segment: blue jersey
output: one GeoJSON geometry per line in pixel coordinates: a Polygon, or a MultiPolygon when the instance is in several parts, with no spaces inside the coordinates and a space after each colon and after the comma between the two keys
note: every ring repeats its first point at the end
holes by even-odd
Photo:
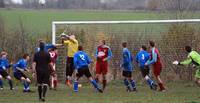
{"type": "MultiPolygon", "coordinates": [[[[55,47],[55,45],[51,44],[45,44],[45,46],[44,50],[48,52],[48,50],[55,47]]],[[[36,52],[39,52],[40,50],[40,48],[38,46],[36,49],[36,52]]]]}
{"type": "Polygon", "coordinates": [[[123,52],[122,65],[124,71],[133,71],[133,67],[132,64],[133,58],[130,51],[126,48],[123,48],[123,52]]]}
{"type": "Polygon", "coordinates": [[[74,65],[75,69],[79,69],[85,66],[87,66],[91,63],[91,59],[89,57],[86,53],[82,51],[79,51],[75,53],[74,56],[74,65]]]}
{"type": "Polygon", "coordinates": [[[13,68],[14,66],[14,72],[18,72],[17,68],[19,68],[25,70],[27,69],[27,61],[25,59],[21,59],[15,64],[14,64],[13,68]]]}
{"type": "Polygon", "coordinates": [[[10,64],[7,58],[0,58],[0,70],[5,70],[9,68],[10,68],[11,65],[10,64]]]}
{"type": "Polygon", "coordinates": [[[141,51],[138,53],[137,53],[136,57],[136,61],[139,65],[140,68],[144,68],[145,64],[150,58],[150,54],[146,51],[143,50],[141,51]]]}

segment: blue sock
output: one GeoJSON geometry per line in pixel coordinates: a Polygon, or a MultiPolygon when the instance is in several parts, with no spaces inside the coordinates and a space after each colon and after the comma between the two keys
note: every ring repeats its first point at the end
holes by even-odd
{"type": "Polygon", "coordinates": [[[74,81],[74,92],[78,92],[78,81],[74,81]]]}
{"type": "Polygon", "coordinates": [[[24,83],[26,84],[26,90],[27,90],[31,89],[29,87],[29,83],[28,82],[24,83]]]}
{"type": "Polygon", "coordinates": [[[24,80],[23,82],[24,90],[28,89],[27,88],[26,82],[24,80]]]}
{"type": "Polygon", "coordinates": [[[124,85],[129,89],[130,89],[129,82],[127,79],[124,79],[124,85]]]}
{"type": "Polygon", "coordinates": [[[130,80],[130,81],[132,88],[136,88],[136,84],[134,80],[130,80]]]}
{"type": "Polygon", "coordinates": [[[0,80],[0,88],[3,88],[3,82],[4,81],[0,80]]]}
{"type": "Polygon", "coordinates": [[[149,79],[148,78],[147,82],[149,86],[152,86],[153,82],[154,84],[153,80],[149,79]]]}
{"type": "Polygon", "coordinates": [[[99,89],[99,86],[95,80],[92,80],[91,82],[96,89],[99,89]]]}

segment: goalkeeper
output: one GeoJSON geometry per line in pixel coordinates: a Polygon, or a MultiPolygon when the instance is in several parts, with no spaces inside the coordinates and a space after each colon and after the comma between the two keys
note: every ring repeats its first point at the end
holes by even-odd
{"type": "Polygon", "coordinates": [[[196,51],[192,50],[193,49],[189,46],[185,46],[185,49],[188,54],[188,55],[187,59],[181,62],[177,61],[174,61],[173,64],[176,65],[186,65],[193,64],[195,68],[196,66],[197,69],[195,75],[195,81],[200,88],[200,53],[199,55],[196,51]]]}

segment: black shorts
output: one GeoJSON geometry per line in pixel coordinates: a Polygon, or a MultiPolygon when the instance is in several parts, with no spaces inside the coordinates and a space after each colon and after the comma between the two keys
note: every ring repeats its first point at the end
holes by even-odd
{"type": "Polygon", "coordinates": [[[78,73],[75,75],[80,78],[81,77],[84,75],[88,78],[92,76],[89,70],[88,66],[85,66],[85,67],[78,69],[78,73]]]}
{"type": "Polygon", "coordinates": [[[1,76],[5,78],[10,75],[5,71],[7,70],[0,70],[0,75],[3,75],[1,76]]]}
{"type": "Polygon", "coordinates": [[[50,72],[47,70],[36,70],[37,79],[37,83],[40,84],[50,84],[50,72]]]}
{"type": "Polygon", "coordinates": [[[123,71],[122,74],[124,77],[130,77],[128,78],[132,77],[132,72],[130,71],[123,71]]]}
{"type": "Polygon", "coordinates": [[[14,76],[17,80],[21,80],[21,77],[24,77],[26,80],[27,76],[25,74],[19,71],[18,72],[14,72],[14,76]]]}
{"type": "Polygon", "coordinates": [[[66,78],[68,76],[72,76],[74,70],[74,66],[73,57],[67,57],[66,66],[66,78]]]}
{"type": "Polygon", "coordinates": [[[144,68],[141,68],[141,73],[144,78],[146,75],[149,75],[149,70],[150,72],[149,66],[145,66],[144,68]]]}

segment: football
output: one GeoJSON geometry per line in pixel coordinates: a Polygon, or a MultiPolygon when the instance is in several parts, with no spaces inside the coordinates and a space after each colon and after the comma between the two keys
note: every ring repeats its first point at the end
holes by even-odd
{"type": "Polygon", "coordinates": [[[105,55],[105,53],[101,51],[99,52],[98,53],[98,57],[106,56],[105,55]]]}
{"type": "Polygon", "coordinates": [[[46,0],[39,0],[39,4],[41,5],[45,5],[46,4],[46,0]]]}

